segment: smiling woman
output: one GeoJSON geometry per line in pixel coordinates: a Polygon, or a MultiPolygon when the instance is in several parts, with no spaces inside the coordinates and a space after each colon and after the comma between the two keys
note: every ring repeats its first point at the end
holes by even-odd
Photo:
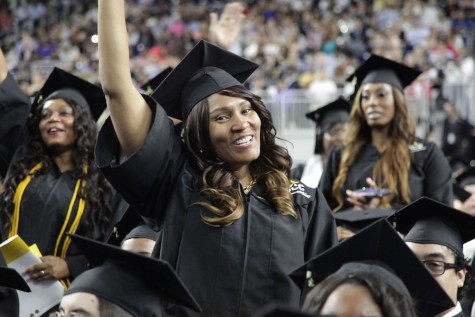
{"type": "Polygon", "coordinates": [[[110,181],[141,214],[154,229],[163,228],[159,257],[171,264],[203,309],[202,315],[176,304],[167,306],[167,314],[183,316],[250,316],[265,303],[276,301],[284,302],[295,308],[300,304],[301,291],[288,276],[288,272],[336,243],[335,221],[321,193],[302,184],[293,184],[290,179],[291,158],[287,150],[276,142],[276,133],[270,113],[260,98],[245,88],[244,83],[257,67],[254,63],[205,41],[199,42],[171,72],[152,94],[153,99],[140,95],[131,84],[127,49],[124,5],[99,0],[99,57],[101,82],[107,94],[111,120],[106,122],[100,132],[96,150],[96,161],[110,181]],[[177,136],[172,122],[168,116],[182,120],[184,128],[181,138],[177,136]],[[145,123],[139,126],[136,121],[145,123]]]}

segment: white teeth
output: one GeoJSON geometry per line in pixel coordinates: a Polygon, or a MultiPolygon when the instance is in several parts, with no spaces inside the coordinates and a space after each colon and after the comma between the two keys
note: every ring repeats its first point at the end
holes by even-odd
{"type": "Polygon", "coordinates": [[[60,130],[56,128],[55,128],[53,128],[48,131],[52,132],[56,132],[60,130]]]}
{"type": "Polygon", "coordinates": [[[234,142],[234,144],[239,145],[240,145],[251,142],[252,138],[252,136],[248,136],[241,138],[234,142]]]}

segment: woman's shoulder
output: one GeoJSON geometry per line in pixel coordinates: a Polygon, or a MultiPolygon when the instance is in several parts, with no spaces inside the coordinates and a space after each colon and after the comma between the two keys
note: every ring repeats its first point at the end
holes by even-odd
{"type": "Polygon", "coordinates": [[[294,201],[294,203],[301,204],[307,203],[315,199],[317,190],[316,188],[310,187],[306,185],[302,182],[298,180],[292,180],[290,184],[290,192],[293,197],[294,201]]]}

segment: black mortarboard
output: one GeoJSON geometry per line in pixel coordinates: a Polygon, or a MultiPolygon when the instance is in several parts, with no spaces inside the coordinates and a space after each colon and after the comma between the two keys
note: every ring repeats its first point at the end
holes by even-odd
{"type": "Polygon", "coordinates": [[[84,272],[73,281],[66,294],[77,292],[86,292],[94,294],[119,306],[134,316],[163,316],[159,313],[163,310],[164,301],[178,303],[197,311],[201,311],[200,307],[191,294],[168,263],[154,258],[143,256],[139,254],[123,250],[115,246],[73,234],[68,234],[74,243],[87,258],[91,265],[100,265],[84,272]]]}
{"type": "Polygon", "coordinates": [[[404,241],[425,244],[436,244],[443,245],[451,249],[458,256],[463,257],[463,243],[467,242],[475,238],[475,217],[432,199],[427,197],[422,197],[399,210],[390,218],[396,225],[396,230],[405,235],[404,241]]]}
{"type": "Polygon", "coordinates": [[[379,208],[375,209],[368,209],[360,210],[352,209],[340,211],[334,213],[334,217],[336,220],[337,225],[342,226],[354,232],[358,232],[369,225],[377,220],[382,218],[386,218],[394,214],[394,210],[379,208]]]}
{"type": "Polygon", "coordinates": [[[463,202],[467,200],[472,194],[457,184],[455,182],[453,185],[453,189],[454,197],[459,200],[463,202]]]}
{"type": "Polygon", "coordinates": [[[160,233],[156,231],[153,230],[150,226],[146,224],[142,224],[142,225],[137,226],[130,231],[124,238],[123,241],[133,238],[147,238],[152,240],[156,240],[158,237],[160,233]]]}
{"type": "Polygon", "coordinates": [[[190,111],[198,102],[215,93],[222,90],[233,86],[242,85],[258,66],[257,64],[216,46],[205,41],[200,41],[171,72],[152,94],[153,99],[157,101],[166,111],[169,116],[185,121],[190,111]]]}
{"type": "MultiPolygon", "coordinates": [[[[317,283],[340,269],[346,263],[360,263],[368,265],[378,265],[377,262],[382,263],[378,269],[385,281],[397,289],[402,289],[401,284],[405,285],[411,296],[416,302],[420,316],[433,316],[455,305],[433,277],[403,241],[399,235],[392,227],[386,219],[380,219],[353,236],[307,262],[307,263],[290,274],[299,286],[303,287],[307,272],[311,271],[312,279],[317,283]]],[[[345,274],[349,272],[348,268],[361,271],[362,269],[367,270],[362,264],[359,270],[356,264],[343,268],[345,274]]]]}
{"type": "Polygon", "coordinates": [[[471,166],[470,166],[457,176],[456,176],[455,180],[456,184],[457,184],[462,187],[469,185],[474,185],[475,183],[475,167],[471,166]]]}
{"type": "Polygon", "coordinates": [[[324,131],[328,129],[332,124],[340,122],[347,122],[351,108],[351,104],[344,98],[341,97],[313,111],[306,113],[306,117],[311,120],[315,122],[324,131]]]}
{"type": "Polygon", "coordinates": [[[0,266],[0,286],[2,286],[22,291],[27,292],[31,292],[31,290],[24,278],[23,278],[19,272],[12,268],[4,267],[5,266],[0,266]]]}
{"type": "Polygon", "coordinates": [[[106,100],[102,88],[78,77],[59,68],[55,67],[46,80],[44,84],[34,98],[31,108],[32,112],[36,112],[39,106],[43,101],[53,99],[70,99],[82,106],[91,113],[92,117],[97,121],[105,109],[106,107],[106,100]]]}
{"type": "Polygon", "coordinates": [[[148,95],[152,94],[153,92],[160,84],[170,73],[173,69],[172,67],[167,67],[158,74],[148,81],[142,85],[141,86],[140,88],[148,95]]]}
{"type": "Polygon", "coordinates": [[[371,83],[387,83],[397,88],[402,91],[407,86],[411,84],[422,72],[413,68],[407,66],[403,64],[387,59],[378,55],[373,54],[360,66],[356,70],[353,74],[348,77],[347,81],[355,83],[355,93],[362,84],[371,83]]]}

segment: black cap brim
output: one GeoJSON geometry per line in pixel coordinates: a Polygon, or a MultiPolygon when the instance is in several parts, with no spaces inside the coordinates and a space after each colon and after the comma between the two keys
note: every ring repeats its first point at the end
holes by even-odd
{"type": "Polygon", "coordinates": [[[103,264],[106,261],[111,261],[130,269],[136,273],[139,278],[154,286],[156,292],[160,294],[164,294],[176,302],[194,310],[200,312],[201,308],[192,295],[168,263],[160,260],[124,250],[118,247],[77,235],[68,233],[72,241],[87,258],[90,263],[95,266],[103,264]]]}
{"type": "Polygon", "coordinates": [[[39,106],[44,100],[49,99],[52,94],[56,92],[54,99],[59,98],[71,98],[90,112],[93,118],[97,121],[106,108],[106,100],[102,88],[97,85],[93,84],[74,75],[59,68],[55,67],[46,80],[44,84],[34,98],[31,108],[32,113],[37,111],[39,106]],[[72,89],[80,95],[79,97],[67,89],[72,89]]]}
{"type": "Polygon", "coordinates": [[[31,290],[24,278],[22,277],[20,273],[15,270],[16,269],[1,266],[0,269],[0,286],[2,286],[22,291],[27,292],[31,292],[31,290]]]}
{"type": "Polygon", "coordinates": [[[422,72],[418,70],[388,59],[378,55],[373,54],[359,67],[347,79],[347,81],[352,82],[355,86],[355,93],[363,83],[387,83],[401,90],[402,90],[413,82],[422,72]]]}
{"type": "Polygon", "coordinates": [[[394,210],[379,208],[374,209],[370,209],[358,210],[355,209],[345,210],[334,213],[334,217],[336,220],[337,225],[341,225],[353,231],[359,231],[366,227],[372,223],[380,219],[389,217],[394,214],[394,210]]]}
{"type": "Polygon", "coordinates": [[[303,287],[308,271],[312,271],[312,278],[318,283],[328,276],[336,272],[345,263],[370,260],[382,262],[390,268],[406,286],[416,303],[421,316],[433,316],[454,306],[450,298],[410,249],[406,245],[398,234],[391,226],[386,219],[380,219],[357,234],[309,261],[304,265],[293,272],[289,274],[299,286],[303,287]]]}
{"type": "Polygon", "coordinates": [[[409,242],[437,244],[447,246],[459,255],[463,255],[463,243],[467,242],[475,238],[475,217],[430,198],[426,197],[422,197],[397,211],[390,219],[395,225],[396,230],[405,235],[405,240],[409,242]]]}
{"type": "Polygon", "coordinates": [[[205,41],[200,41],[183,59],[162,82],[152,94],[152,98],[158,102],[165,110],[169,116],[185,121],[187,116],[196,103],[214,93],[238,84],[243,84],[259,65],[237,55],[216,46],[205,41]]]}
{"type": "Polygon", "coordinates": [[[335,122],[344,122],[348,121],[349,113],[351,109],[351,105],[345,98],[339,98],[313,111],[306,113],[306,117],[321,126],[327,125],[331,124],[335,122]]]}

